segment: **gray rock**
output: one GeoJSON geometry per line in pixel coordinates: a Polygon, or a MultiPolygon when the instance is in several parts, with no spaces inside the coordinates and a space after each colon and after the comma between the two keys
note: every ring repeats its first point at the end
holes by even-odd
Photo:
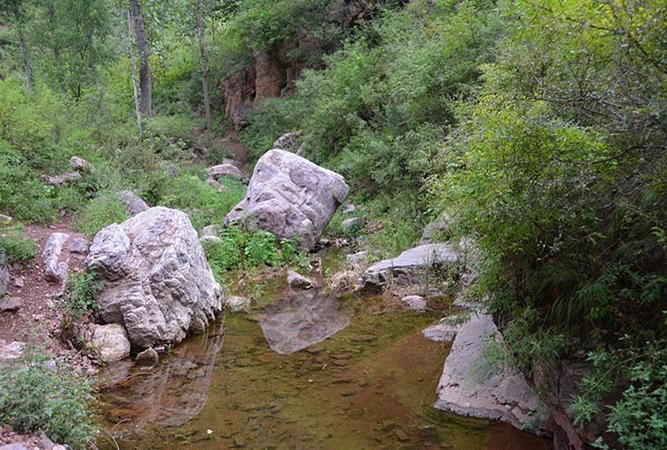
{"type": "Polygon", "coordinates": [[[4,214],[0,214],[0,225],[9,225],[13,222],[13,218],[9,216],[4,214]]]}
{"type": "Polygon", "coordinates": [[[237,312],[246,311],[250,308],[250,300],[244,297],[236,296],[228,296],[225,301],[225,306],[233,312],[237,312]]]}
{"type": "Polygon", "coordinates": [[[436,392],[438,397],[434,407],[456,414],[507,422],[518,428],[540,433],[547,433],[548,427],[547,418],[541,412],[538,397],[528,384],[523,376],[515,368],[493,365],[486,361],[482,353],[488,340],[494,340],[504,348],[504,342],[490,315],[474,313],[467,322],[462,325],[457,334],[449,354],[445,362],[443,372],[436,392]]]}
{"type": "Polygon", "coordinates": [[[214,321],[222,306],[222,294],[220,286],[214,279],[200,243],[187,215],[181,211],[160,207],[155,207],[141,213],[119,225],[113,224],[100,231],[95,237],[86,261],[87,268],[96,273],[103,283],[97,298],[99,315],[104,322],[125,324],[132,345],[142,348],[146,348],[160,344],[176,343],[181,341],[189,331],[201,331],[214,321]]]}
{"type": "Polygon", "coordinates": [[[426,300],[422,297],[417,295],[410,295],[402,298],[401,303],[404,309],[415,311],[425,311],[427,304],[426,300]]]}
{"type": "Polygon", "coordinates": [[[220,177],[229,177],[238,179],[244,181],[248,180],[246,176],[239,168],[232,164],[228,163],[218,164],[207,169],[208,176],[213,179],[217,181],[220,177]]]}
{"type": "Polygon", "coordinates": [[[7,312],[14,312],[19,310],[23,305],[22,299],[18,297],[10,297],[5,299],[0,298],[0,313],[7,312]]]}
{"type": "Polygon", "coordinates": [[[303,146],[300,140],[301,133],[297,131],[298,132],[290,132],[286,133],[281,136],[274,142],[273,147],[275,149],[279,149],[291,152],[301,156],[303,150],[303,146]]]}
{"type": "Polygon", "coordinates": [[[202,245],[204,246],[208,245],[215,244],[222,242],[222,239],[217,236],[213,236],[205,235],[207,236],[202,236],[199,240],[201,244],[202,245]]]}
{"type": "Polygon", "coordinates": [[[77,172],[70,172],[62,174],[53,176],[44,175],[42,178],[46,183],[57,187],[65,186],[73,183],[82,179],[81,173],[77,172]]]}
{"type": "Polygon", "coordinates": [[[226,187],[213,178],[209,177],[206,182],[207,182],[207,184],[214,188],[219,192],[222,192],[226,190],[226,187]]]}
{"type": "Polygon", "coordinates": [[[9,273],[7,265],[7,260],[6,255],[4,249],[0,248],[0,297],[4,296],[7,292],[9,283],[9,273]]]}
{"type": "Polygon", "coordinates": [[[353,266],[358,267],[359,267],[366,263],[366,262],[368,258],[368,252],[366,251],[362,251],[355,253],[346,255],[346,261],[353,266]]]}
{"type": "Polygon", "coordinates": [[[29,450],[28,448],[21,443],[9,443],[11,444],[7,444],[0,446],[0,450],[29,450]]]}
{"type": "Polygon", "coordinates": [[[94,168],[89,162],[84,159],[77,156],[72,156],[70,159],[70,164],[75,171],[80,172],[93,172],[94,168]]]}
{"type": "Polygon", "coordinates": [[[25,343],[17,341],[14,341],[8,344],[4,341],[0,340],[0,361],[13,359],[17,359],[21,357],[25,343]]]}
{"type": "Polygon", "coordinates": [[[94,328],[91,344],[92,349],[96,352],[99,358],[102,362],[109,363],[115,362],[129,357],[131,348],[130,342],[126,330],[121,324],[112,323],[105,325],[99,325],[94,328]]]}
{"type": "Polygon", "coordinates": [[[214,225],[210,225],[203,227],[199,232],[199,237],[212,236],[213,236],[217,237],[218,235],[217,227],[214,225]]]}
{"type": "Polygon", "coordinates": [[[363,289],[384,289],[391,282],[401,285],[422,281],[424,273],[434,266],[441,264],[453,264],[459,259],[453,247],[448,244],[428,244],[407,250],[395,258],[380,261],[366,269],[362,277],[363,289]]]}
{"type": "Polygon", "coordinates": [[[17,276],[19,277],[14,278],[14,286],[18,288],[23,288],[25,284],[25,279],[21,276],[17,276]]]}
{"type": "Polygon", "coordinates": [[[69,252],[77,254],[87,254],[89,247],[89,243],[87,239],[83,238],[75,238],[70,242],[69,247],[69,252]]]}
{"type": "Polygon", "coordinates": [[[126,206],[126,212],[132,216],[134,216],[140,213],[149,209],[149,207],[144,200],[139,197],[135,192],[128,190],[116,193],[116,197],[123,202],[126,206]]]}
{"type": "Polygon", "coordinates": [[[451,216],[447,214],[444,214],[441,220],[435,221],[430,223],[425,226],[420,240],[420,245],[423,245],[438,241],[438,237],[446,238],[447,239],[451,237],[451,227],[455,219],[451,216]]]}
{"type": "Polygon", "coordinates": [[[348,214],[350,214],[356,211],[357,209],[357,207],[353,204],[349,204],[345,206],[343,210],[343,213],[348,214]]]}
{"type": "Polygon", "coordinates": [[[315,286],[312,280],[292,270],[288,270],[287,275],[287,282],[290,287],[300,289],[310,289],[315,286]]]}
{"type": "Polygon", "coordinates": [[[364,225],[366,220],[365,217],[354,217],[344,220],[341,224],[341,228],[344,233],[349,233],[360,230],[364,225]]]}
{"type": "Polygon", "coordinates": [[[347,196],[349,189],[341,175],[320,167],[304,158],[283,150],[274,149],[267,152],[258,161],[248,187],[247,197],[239,203],[225,219],[225,223],[240,222],[251,228],[256,227],[273,233],[281,238],[298,240],[306,249],[312,249],[316,244],[323,231],[338,207],[347,196]]]}
{"type": "Polygon", "coordinates": [[[438,323],[428,327],[421,332],[426,338],[436,342],[448,342],[453,340],[461,327],[468,319],[468,315],[454,315],[443,319],[438,323]]]}
{"type": "Polygon", "coordinates": [[[266,307],[260,316],[259,324],[270,347],[275,351],[282,354],[290,354],[326,339],[349,325],[353,313],[351,309],[334,297],[322,295],[320,291],[314,289],[307,291],[295,291],[290,295],[283,297],[278,301],[266,307]]]}
{"type": "Polygon", "coordinates": [[[149,366],[153,366],[159,363],[159,356],[157,351],[151,347],[141,352],[136,356],[135,363],[139,365],[149,366]]]}
{"type": "Polygon", "coordinates": [[[45,271],[45,279],[50,282],[64,282],[66,278],[68,270],[68,265],[66,261],[60,261],[63,245],[69,237],[69,235],[64,233],[57,232],[50,235],[45,244],[43,252],[45,271]]]}

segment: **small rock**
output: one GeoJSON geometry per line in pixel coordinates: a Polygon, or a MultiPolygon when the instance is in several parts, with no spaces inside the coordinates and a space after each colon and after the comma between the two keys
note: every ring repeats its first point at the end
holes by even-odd
{"type": "Polygon", "coordinates": [[[293,288],[306,289],[310,289],[314,287],[313,281],[303,276],[292,270],[288,270],[287,275],[287,281],[289,286],[293,288]]]}
{"type": "Polygon", "coordinates": [[[25,281],[23,277],[21,276],[14,278],[14,286],[18,288],[23,288],[25,284],[25,281]]]}
{"type": "Polygon", "coordinates": [[[226,298],[225,302],[225,306],[229,309],[234,312],[247,311],[250,306],[250,300],[246,298],[238,296],[231,296],[226,298]]]}
{"type": "Polygon", "coordinates": [[[364,264],[367,260],[368,258],[368,252],[366,251],[361,251],[356,253],[347,255],[346,257],[346,261],[354,266],[360,266],[364,264]]]}
{"type": "Polygon", "coordinates": [[[22,306],[22,299],[18,297],[11,297],[5,300],[0,299],[0,313],[9,312],[14,312],[19,310],[22,306]]]}
{"type": "Polygon", "coordinates": [[[217,227],[214,225],[210,225],[203,227],[199,232],[200,239],[202,237],[209,236],[213,236],[217,237],[218,236],[217,227]]]}
{"type": "Polygon", "coordinates": [[[409,437],[406,432],[401,429],[397,429],[394,434],[398,439],[398,440],[402,442],[406,442],[409,441],[409,437]]]}
{"type": "Polygon", "coordinates": [[[222,192],[226,190],[226,187],[215,179],[210,177],[206,180],[206,181],[208,185],[209,185],[214,188],[219,192],[222,192]]]}
{"type": "Polygon", "coordinates": [[[203,246],[212,244],[216,244],[222,242],[222,239],[216,236],[202,236],[199,240],[200,244],[204,245],[203,246]]]}
{"type": "Polygon", "coordinates": [[[50,282],[63,282],[67,276],[68,268],[68,264],[65,262],[60,262],[60,258],[63,245],[70,235],[64,233],[56,232],[49,236],[43,250],[44,261],[45,279],[50,282]]]}
{"type": "Polygon", "coordinates": [[[300,155],[303,149],[303,146],[300,140],[301,133],[297,131],[286,133],[279,137],[273,144],[272,148],[284,150],[300,155]]]}
{"type": "Polygon", "coordinates": [[[362,228],[365,223],[365,217],[354,217],[344,220],[341,224],[341,228],[344,233],[350,233],[358,231],[362,228]]]}
{"type": "Polygon", "coordinates": [[[122,360],[129,357],[131,348],[127,333],[125,329],[122,325],[113,323],[105,325],[99,325],[95,328],[91,345],[95,351],[97,351],[99,357],[102,362],[109,363],[122,360]]]}
{"type": "Polygon", "coordinates": [[[50,450],[67,450],[67,448],[61,445],[56,445],[50,450]]]}
{"type": "Polygon", "coordinates": [[[0,346],[0,361],[5,360],[21,358],[22,354],[23,348],[25,344],[22,342],[14,341],[14,342],[0,346]]]}
{"type": "Polygon", "coordinates": [[[9,273],[7,265],[7,261],[6,256],[4,250],[0,248],[0,297],[4,296],[7,292],[9,280],[9,273]]]}
{"type": "Polygon", "coordinates": [[[94,168],[91,164],[84,159],[77,156],[72,156],[70,159],[70,165],[78,172],[87,172],[85,171],[93,172],[94,168]]]}
{"type": "Polygon", "coordinates": [[[70,253],[81,254],[87,254],[89,248],[89,244],[87,239],[83,238],[75,238],[70,242],[69,249],[70,253]]]}
{"type": "Polygon", "coordinates": [[[350,214],[356,211],[357,209],[357,207],[353,204],[349,204],[345,206],[343,210],[343,213],[348,214],[350,214]]]}
{"type": "Polygon", "coordinates": [[[149,209],[149,207],[144,200],[139,197],[136,193],[130,190],[116,192],[116,197],[123,202],[126,206],[126,212],[131,215],[134,216],[140,213],[149,209]]]}
{"type": "Polygon", "coordinates": [[[139,365],[152,366],[156,365],[159,361],[159,356],[156,350],[152,348],[148,348],[138,354],[134,362],[139,365]]]}
{"type": "Polygon", "coordinates": [[[401,302],[403,307],[408,310],[419,311],[424,311],[427,305],[426,301],[423,297],[416,295],[412,295],[401,298],[401,302]]]}
{"type": "Polygon", "coordinates": [[[1,214],[0,215],[0,225],[9,225],[13,222],[13,218],[7,215],[1,214]]]}
{"type": "Polygon", "coordinates": [[[239,168],[231,164],[227,163],[223,163],[215,166],[213,166],[207,169],[208,176],[213,179],[217,181],[221,177],[225,176],[226,177],[236,178],[243,181],[247,180],[247,178],[239,168]]]}
{"type": "Polygon", "coordinates": [[[49,184],[53,186],[60,187],[65,186],[82,179],[81,173],[77,172],[70,172],[59,175],[54,176],[50,176],[46,175],[42,176],[42,180],[49,184]]]}

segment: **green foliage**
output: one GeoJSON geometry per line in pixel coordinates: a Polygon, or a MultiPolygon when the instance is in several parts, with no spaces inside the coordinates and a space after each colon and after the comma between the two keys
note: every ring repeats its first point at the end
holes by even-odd
{"type": "Polygon", "coordinates": [[[9,262],[14,263],[18,263],[27,261],[35,257],[39,251],[39,245],[25,235],[22,228],[18,226],[4,228],[0,227],[0,248],[3,249],[9,262]]]}
{"type": "Polygon", "coordinates": [[[204,248],[209,263],[216,276],[221,277],[225,271],[240,269],[252,269],[267,266],[278,266],[291,265],[304,266],[305,258],[296,244],[287,240],[280,240],[273,234],[262,231],[248,231],[238,226],[225,227],[221,232],[220,241],[204,241],[204,248]]]}
{"type": "Polygon", "coordinates": [[[95,292],[96,290],[94,273],[77,273],[69,276],[67,283],[67,296],[66,296],[69,315],[75,321],[81,319],[85,313],[96,309],[95,292]]]}
{"type": "Polygon", "coordinates": [[[225,217],[231,210],[245,195],[245,186],[238,181],[230,178],[221,178],[220,181],[226,189],[220,192],[195,175],[185,174],[178,177],[168,180],[162,189],[160,203],[169,207],[183,210],[188,213],[193,224],[196,229],[213,224],[222,224],[225,217]]]}
{"type": "Polygon", "coordinates": [[[74,225],[77,230],[84,233],[90,238],[102,229],[107,226],[114,223],[121,223],[128,219],[129,215],[126,211],[125,203],[112,194],[107,194],[95,198],[86,204],[76,215],[74,225]]]}
{"type": "Polygon", "coordinates": [[[57,368],[51,368],[47,363],[51,357],[29,349],[20,360],[5,362],[0,368],[0,422],[13,427],[15,431],[23,433],[32,433],[42,430],[55,442],[67,444],[76,449],[83,449],[94,443],[98,428],[94,421],[94,405],[93,386],[91,381],[76,374],[74,369],[64,364],[59,364],[57,368]]]}

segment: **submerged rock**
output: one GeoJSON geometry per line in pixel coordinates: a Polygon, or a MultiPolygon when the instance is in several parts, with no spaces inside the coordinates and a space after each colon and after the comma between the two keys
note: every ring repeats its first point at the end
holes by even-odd
{"type": "Polygon", "coordinates": [[[538,397],[518,370],[511,367],[492,365],[484,358],[483,351],[489,340],[494,341],[504,348],[504,342],[494,323],[491,314],[475,313],[459,329],[449,354],[445,362],[442,375],[436,391],[438,398],[435,404],[436,408],[457,414],[487,419],[506,421],[518,428],[544,434],[548,433],[548,418],[541,413],[538,397]]]}
{"type": "Polygon", "coordinates": [[[342,176],[319,166],[295,154],[282,150],[275,149],[267,152],[258,161],[248,187],[247,195],[224,220],[227,225],[234,222],[239,222],[250,228],[256,227],[273,233],[280,238],[297,240],[307,249],[312,249],[317,243],[323,231],[338,207],[345,200],[349,189],[342,176]]]}
{"type": "Polygon", "coordinates": [[[126,330],[119,324],[108,324],[106,325],[99,325],[94,328],[91,346],[98,356],[101,361],[105,363],[110,363],[122,360],[130,356],[131,347],[126,330]]]}
{"type": "Polygon", "coordinates": [[[153,366],[159,363],[159,356],[156,350],[151,347],[141,352],[136,356],[135,361],[136,364],[146,366],[153,366]]]}
{"type": "Polygon", "coordinates": [[[297,295],[284,298],[266,308],[260,316],[260,326],[268,343],[273,350],[282,354],[290,354],[322,341],[345,328],[349,325],[352,315],[352,311],[344,306],[338,299],[324,295],[316,289],[307,291],[299,291],[297,295]]]}
{"type": "Polygon", "coordinates": [[[61,262],[60,257],[62,252],[63,244],[68,240],[69,236],[68,234],[58,232],[50,235],[46,242],[43,250],[45,277],[46,280],[52,282],[63,282],[67,276],[68,268],[67,262],[61,262]]]}
{"type": "Polygon", "coordinates": [[[214,321],[222,306],[222,293],[219,284],[215,281],[196,233],[187,215],[180,211],[159,207],[155,207],[141,213],[121,224],[113,224],[105,228],[96,235],[86,261],[87,268],[96,273],[103,285],[97,296],[98,314],[104,322],[125,324],[132,345],[142,348],[163,344],[180,342],[189,331],[201,331],[214,321]]]}
{"type": "Polygon", "coordinates": [[[230,296],[225,299],[225,306],[233,312],[237,312],[246,311],[250,308],[250,300],[244,297],[236,296],[230,296]]]}
{"type": "Polygon", "coordinates": [[[366,269],[362,277],[363,289],[382,290],[389,284],[394,283],[400,285],[422,281],[428,270],[443,264],[454,264],[458,259],[457,253],[450,244],[427,244],[407,250],[395,258],[380,261],[366,269]]]}

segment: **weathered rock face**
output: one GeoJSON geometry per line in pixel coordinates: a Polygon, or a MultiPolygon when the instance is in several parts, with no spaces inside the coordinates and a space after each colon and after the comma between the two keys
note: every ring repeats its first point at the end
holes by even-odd
{"type": "Polygon", "coordinates": [[[45,244],[43,251],[45,270],[45,280],[52,282],[63,282],[67,276],[68,268],[68,262],[60,261],[63,245],[69,238],[68,234],[58,232],[50,235],[45,244]]]}
{"type": "Polygon", "coordinates": [[[371,290],[382,290],[390,283],[405,284],[419,281],[427,270],[440,264],[454,264],[458,259],[457,253],[450,244],[429,244],[416,247],[405,251],[395,258],[383,260],[369,267],[362,276],[363,288],[371,290]]]}
{"type": "Polygon", "coordinates": [[[9,273],[7,265],[7,260],[5,252],[1,247],[0,250],[0,297],[4,296],[7,292],[8,287],[9,283],[9,273]]]}
{"type": "Polygon", "coordinates": [[[95,327],[91,343],[92,348],[95,350],[99,358],[102,362],[109,363],[119,361],[130,356],[131,347],[126,330],[119,324],[109,324],[105,325],[99,325],[95,327]]]}
{"type": "Polygon", "coordinates": [[[462,325],[458,331],[450,352],[445,362],[443,372],[437,390],[438,399],[435,404],[436,408],[457,414],[488,419],[505,421],[518,428],[542,434],[549,434],[548,418],[542,414],[537,395],[530,387],[523,376],[515,368],[491,366],[484,358],[482,352],[488,340],[494,340],[504,347],[504,343],[490,315],[475,312],[468,321],[462,325]]]}
{"type": "Polygon", "coordinates": [[[86,261],[87,268],[96,273],[102,281],[103,286],[97,297],[99,314],[104,323],[122,323],[126,328],[131,342],[135,347],[146,348],[159,344],[180,342],[189,331],[200,331],[214,321],[222,306],[221,288],[214,279],[195,231],[185,213],[176,210],[156,207],[141,213],[121,224],[113,224],[100,231],[95,237],[86,261]]]}
{"type": "Polygon", "coordinates": [[[257,163],[248,187],[247,196],[232,211],[225,220],[226,224],[239,221],[248,227],[256,227],[273,233],[281,238],[294,239],[300,241],[305,249],[311,249],[315,246],[325,227],[348,193],[349,189],[343,177],[336,173],[320,167],[306,159],[286,151],[274,149],[263,155],[257,163]]]}

